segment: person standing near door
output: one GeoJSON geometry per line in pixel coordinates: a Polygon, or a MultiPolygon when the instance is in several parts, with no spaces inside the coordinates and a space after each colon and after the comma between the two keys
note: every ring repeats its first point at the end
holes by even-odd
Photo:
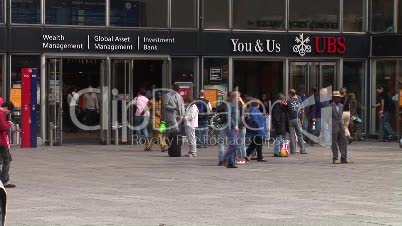
{"type": "Polygon", "coordinates": [[[14,109],[14,105],[11,101],[7,101],[3,103],[2,102],[0,109],[0,162],[2,165],[0,177],[1,182],[3,183],[4,187],[8,188],[12,188],[17,187],[13,184],[9,184],[9,175],[10,163],[12,160],[10,152],[10,142],[8,136],[8,132],[11,127],[14,124],[10,121],[7,121],[7,116],[11,114],[11,113],[14,109]]]}
{"type": "Polygon", "coordinates": [[[356,97],[354,93],[350,93],[348,97],[348,100],[346,104],[349,108],[351,116],[350,125],[351,130],[355,135],[355,140],[361,141],[363,140],[362,135],[362,108],[356,97]]]}
{"type": "Polygon", "coordinates": [[[345,135],[349,143],[350,144],[351,144],[353,140],[350,134],[349,127],[350,122],[350,118],[351,116],[349,107],[346,103],[348,102],[348,98],[347,89],[346,87],[342,87],[339,92],[340,94],[340,102],[344,107],[344,109],[342,115],[343,127],[345,131],[345,135]]]}
{"type": "Polygon", "coordinates": [[[199,98],[196,100],[196,104],[199,111],[198,118],[198,127],[196,131],[197,139],[197,148],[201,148],[202,147],[207,148],[208,143],[209,139],[208,134],[209,130],[208,123],[208,114],[212,111],[212,107],[210,101],[208,101],[205,97],[205,92],[204,90],[200,90],[199,98]]]}
{"type": "Polygon", "coordinates": [[[87,126],[94,126],[96,125],[99,112],[99,103],[97,94],[94,92],[93,91],[93,87],[91,86],[88,87],[89,90],[90,91],[84,94],[83,103],[83,109],[85,113],[85,116],[84,116],[87,126]]]}
{"type": "Polygon", "coordinates": [[[295,132],[296,134],[298,139],[298,143],[300,148],[300,154],[307,154],[306,150],[305,149],[302,131],[301,126],[303,124],[304,116],[304,111],[301,107],[301,100],[297,97],[296,92],[294,89],[290,89],[288,93],[289,94],[289,98],[286,103],[289,122],[290,140],[290,150],[291,154],[294,154],[296,150],[295,132]]]}
{"type": "MultiPolygon", "coordinates": [[[[136,109],[134,117],[134,123],[136,128],[137,142],[137,144],[140,140],[142,136],[148,141],[149,137],[147,126],[148,122],[148,117],[149,115],[147,107],[149,100],[145,97],[146,93],[145,89],[141,88],[140,89],[136,98],[133,99],[133,105],[136,106],[136,109]]],[[[145,151],[149,150],[146,147],[145,151]]]]}
{"type": "Polygon", "coordinates": [[[181,151],[182,141],[180,131],[181,126],[179,124],[181,120],[185,113],[185,110],[183,100],[181,96],[178,92],[179,91],[179,87],[178,83],[173,85],[173,90],[167,93],[163,98],[163,118],[167,125],[168,131],[168,137],[170,146],[168,148],[168,153],[170,157],[181,157],[181,151]]]}
{"type": "Polygon", "coordinates": [[[184,156],[189,157],[197,157],[197,149],[195,131],[198,126],[198,115],[199,111],[196,104],[195,104],[193,99],[191,96],[187,96],[184,101],[187,106],[185,117],[184,115],[183,118],[185,125],[185,132],[189,147],[189,152],[184,156]]]}
{"type": "Polygon", "coordinates": [[[379,116],[381,122],[382,120],[382,126],[381,130],[384,131],[383,138],[382,136],[383,141],[387,141],[391,140],[396,137],[396,133],[395,132],[392,128],[390,122],[391,113],[393,109],[393,104],[392,99],[387,93],[384,85],[379,85],[376,90],[378,95],[378,103],[371,107],[376,108],[380,107],[379,116]]]}
{"type": "Polygon", "coordinates": [[[342,115],[343,111],[343,104],[341,104],[341,96],[339,91],[334,91],[332,97],[333,101],[330,105],[332,110],[328,112],[328,116],[324,117],[330,128],[332,128],[332,143],[331,147],[333,155],[333,164],[348,163],[353,163],[348,159],[347,146],[347,141],[343,127],[342,115]],[[342,153],[341,154],[341,160],[338,159],[338,152],[342,153]]]}

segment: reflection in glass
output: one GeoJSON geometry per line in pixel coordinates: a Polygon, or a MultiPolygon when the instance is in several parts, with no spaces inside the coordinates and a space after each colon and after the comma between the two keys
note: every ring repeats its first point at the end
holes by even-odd
{"type": "Polygon", "coordinates": [[[290,0],[289,4],[289,29],[292,30],[305,31],[303,30],[314,31],[339,31],[339,0],[323,0],[319,1],[315,0],[290,0]]]}
{"type": "Polygon", "coordinates": [[[238,29],[262,30],[266,29],[275,30],[285,30],[285,21],[286,1],[282,0],[233,0],[233,28],[238,29]]]}
{"type": "Polygon", "coordinates": [[[197,26],[197,11],[196,0],[171,0],[171,24],[172,28],[196,28],[197,26]]]}
{"type": "Polygon", "coordinates": [[[105,0],[70,0],[66,1],[54,0],[46,0],[46,24],[73,25],[81,25],[104,26],[105,24],[105,0]]]}
{"type": "Polygon", "coordinates": [[[372,32],[393,32],[393,11],[394,1],[392,0],[372,0],[372,10],[371,21],[372,25],[371,26],[372,32]]]}
{"type": "Polygon", "coordinates": [[[31,24],[40,24],[40,9],[41,3],[40,5],[41,0],[11,0],[11,11],[12,17],[11,19],[12,23],[31,24]]]}
{"type": "Polygon", "coordinates": [[[166,28],[167,26],[167,9],[168,5],[167,0],[114,0],[110,2],[110,23],[112,26],[133,27],[143,27],[166,28]]]}
{"type": "Polygon", "coordinates": [[[347,32],[360,32],[364,31],[364,0],[355,0],[351,1],[344,1],[343,4],[343,30],[347,32]]]}
{"type": "Polygon", "coordinates": [[[283,86],[283,62],[267,61],[234,61],[234,79],[233,84],[235,89],[236,87],[240,92],[254,97],[259,98],[262,93],[267,94],[268,99],[273,100],[276,94],[282,92],[283,86]]]}
{"type": "Polygon", "coordinates": [[[203,28],[206,29],[228,29],[229,27],[229,1],[227,0],[204,0],[203,11],[204,12],[203,19],[203,28]]]}

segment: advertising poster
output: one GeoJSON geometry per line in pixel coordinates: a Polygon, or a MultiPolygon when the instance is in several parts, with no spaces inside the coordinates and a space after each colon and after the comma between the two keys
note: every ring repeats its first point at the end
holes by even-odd
{"type": "Polygon", "coordinates": [[[21,97],[22,99],[21,92],[21,88],[10,88],[10,99],[12,103],[13,103],[15,107],[21,107],[21,97]]]}
{"type": "Polygon", "coordinates": [[[206,89],[213,90],[217,90],[217,98],[218,102],[227,99],[228,91],[228,85],[226,84],[219,84],[215,85],[206,85],[204,86],[204,90],[208,90],[206,89]]]}
{"type": "Polygon", "coordinates": [[[175,83],[179,85],[179,91],[178,91],[180,95],[181,95],[183,99],[187,97],[188,96],[192,96],[193,90],[192,91],[193,83],[189,82],[177,82],[175,83]]]}
{"type": "Polygon", "coordinates": [[[218,90],[216,89],[205,89],[205,99],[206,99],[210,102],[212,107],[216,107],[217,106],[218,94],[218,90]]]}

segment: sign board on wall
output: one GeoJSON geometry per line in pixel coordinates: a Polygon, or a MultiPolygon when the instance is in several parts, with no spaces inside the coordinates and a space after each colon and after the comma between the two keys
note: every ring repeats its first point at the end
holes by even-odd
{"type": "Polygon", "coordinates": [[[210,74],[209,72],[210,77],[210,81],[221,81],[222,79],[222,68],[212,67],[210,69],[210,74]]]}

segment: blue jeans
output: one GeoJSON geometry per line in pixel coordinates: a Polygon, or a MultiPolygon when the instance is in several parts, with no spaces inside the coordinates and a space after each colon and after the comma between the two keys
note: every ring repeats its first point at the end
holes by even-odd
{"type": "Polygon", "coordinates": [[[396,136],[396,134],[394,130],[392,128],[390,123],[390,119],[391,113],[389,112],[383,112],[383,115],[384,119],[383,117],[384,129],[384,134],[385,138],[388,138],[388,136],[396,136]]]}
{"type": "Polygon", "coordinates": [[[283,144],[284,140],[282,135],[276,135],[275,137],[274,150],[274,154],[278,154],[280,153],[281,145],[283,144]]]}
{"type": "Polygon", "coordinates": [[[224,161],[225,145],[226,141],[225,143],[226,135],[226,128],[224,129],[220,129],[219,132],[218,139],[219,149],[219,153],[218,155],[219,161],[224,161]]]}
{"type": "Polygon", "coordinates": [[[246,157],[246,153],[245,138],[246,132],[246,128],[245,126],[240,130],[239,134],[237,147],[236,151],[238,156],[242,157],[240,158],[244,158],[246,157]]]}
{"type": "Polygon", "coordinates": [[[228,147],[226,152],[224,156],[224,158],[226,161],[228,165],[233,165],[235,164],[235,160],[236,150],[237,144],[238,132],[233,129],[226,128],[226,134],[228,138],[228,147]]]}
{"type": "Polygon", "coordinates": [[[292,154],[294,153],[296,149],[295,138],[295,133],[296,133],[298,140],[299,145],[300,147],[300,151],[301,153],[305,152],[305,150],[302,132],[301,127],[299,123],[299,119],[297,118],[289,121],[290,139],[290,151],[292,154]]]}
{"type": "Polygon", "coordinates": [[[208,125],[208,121],[199,121],[198,124],[198,128],[196,129],[197,145],[198,146],[202,146],[206,147],[208,144],[208,134],[209,130],[208,125]]]}
{"type": "Polygon", "coordinates": [[[140,139],[142,134],[146,138],[150,137],[149,136],[147,128],[147,124],[142,125],[142,122],[143,124],[144,120],[147,120],[147,118],[143,116],[135,116],[134,119],[135,126],[141,126],[141,128],[136,130],[136,134],[138,139],[140,139]]]}

